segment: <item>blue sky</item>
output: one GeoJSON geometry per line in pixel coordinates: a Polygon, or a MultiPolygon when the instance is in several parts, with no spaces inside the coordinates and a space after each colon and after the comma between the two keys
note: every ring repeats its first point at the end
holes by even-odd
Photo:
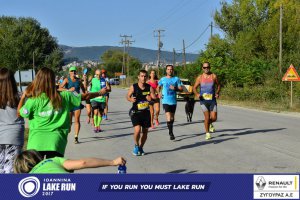
{"type": "MultiPolygon", "coordinates": [[[[79,47],[82,46],[100,46],[104,45],[115,46],[121,46],[120,42],[121,40],[120,35],[132,35],[132,40],[136,41],[131,46],[153,49],[157,49],[157,38],[154,37],[153,31],[157,29],[164,29],[163,36],[161,39],[164,44],[162,50],[172,51],[174,47],[179,53],[182,48],[182,40],[184,39],[187,46],[197,39],[201,35],[200,39],[193,45],[186,49],[186,52],[198,53],[202,49],[204,49],[210,35],[210,29],[206,29],[213,19],[213,14],[215,10],[220,8],[220,0],[117,0],[51,0],[0,0],[0,15],[4,15],[20,17],[32,17],[38,20],[41,24],[41,26],[49,29],[51,35],[57,38],[59,44],[79,47]]],[[[215,27],[213,33],[221,33],[215,27]]]]}

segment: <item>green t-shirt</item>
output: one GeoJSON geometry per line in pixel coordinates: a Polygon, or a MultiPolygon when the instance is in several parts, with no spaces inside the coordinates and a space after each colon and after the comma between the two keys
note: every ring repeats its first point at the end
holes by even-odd
{"type": "MultiPolygon", "coordinates": [[[[102,89],[101,87],[101,83],[99,79],[95,78],[93,78],[91,83],[92,85],[90,91],[91,92],[98,92],[102,89]]],[[[101,96],[91,99],[91,101],[104,102],[105,104],[106,100],[105,96],[101,96]]]]}
{"type": "Polygon", "coordinates": [[[64,155],[65,150],[67,143],[67,137],[69,132],[70,124],[70,120],[69,113],[71,109],[75,107],[80,105],[81,101],[81,95],[75,92],[64,91],[60,93],[62,100],[62,108],[58,111],[54,110],[52,106],[49,98],[44,94],[40,95],[39,97],[29,98],[20,110],[20,115],[25,118],[29,118],[29,135],[28,140],[27,149],[34,149],[38,151],[56,151],[64,155]]]}
{"type": "Polygon", "coordinates": [[[51,158],[43,160],[36,165],[29,173],[37,174],[48,173],[46,174],[53,173],[70,173],[64,169],[63,164],[67,159],[60,157],[53,157],[55,158],[51,158]]]}

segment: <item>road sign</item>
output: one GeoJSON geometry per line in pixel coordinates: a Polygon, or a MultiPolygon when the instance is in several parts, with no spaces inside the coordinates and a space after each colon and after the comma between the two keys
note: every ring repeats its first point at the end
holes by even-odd
{"type": "Polygon", "coordinates": [[[300,78],[294,66],[291,64],[287,71],[282,79],[282,81],[300,81],[300,78]]]}

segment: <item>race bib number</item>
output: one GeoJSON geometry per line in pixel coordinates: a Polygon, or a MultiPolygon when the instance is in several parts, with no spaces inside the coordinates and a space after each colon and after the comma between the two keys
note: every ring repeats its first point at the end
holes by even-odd
{"type": "Polygon", "coordinates": [[[149,102],[147,101],[142,101],[144,102],[140,102],[137,104],[138,110],[144,110],[149,108],[149,102]]]}
{"type": "Polygon", "coordinates": [[[205,93],[202,95],[204,100],[212,100],[213,96],[213,94],[209,94],[205,93]]]}

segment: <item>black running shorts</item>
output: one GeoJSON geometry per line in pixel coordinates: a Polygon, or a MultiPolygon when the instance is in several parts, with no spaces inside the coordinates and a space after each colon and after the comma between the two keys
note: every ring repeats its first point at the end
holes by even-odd
{"type": "Polygon", "coordinates": [[[176,109],[177,105],[173,105],[163,104],[163,108],[165,111],[166,112],[175,113],[176,111],[176,109]]]}
{"type": "Polygon", "coordinates": [[[143,111],[139,111],[134,113],[131,117],[132,125],[135,126],[139,125],[143,127],[143,128],[147,128],[151,127],[151,119],[150,112],[149,110],[145,110],[143,111]]]}
{"type": "Polygon", "coordinates": [[[104,102],[91,101],[91,105],[93,110],[95,109],[99,109],[100,111],[104,111],[105,107],[106,107],[106,103],[104,102]]]}

